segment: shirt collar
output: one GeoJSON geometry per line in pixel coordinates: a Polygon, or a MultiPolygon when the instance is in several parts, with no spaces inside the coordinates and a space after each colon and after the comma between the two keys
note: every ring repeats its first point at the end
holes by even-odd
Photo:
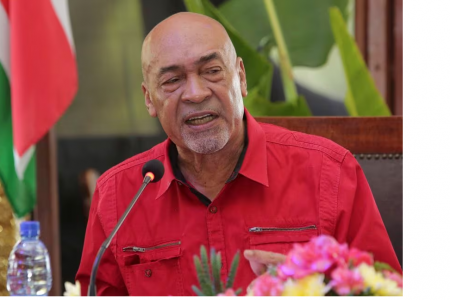
{"type": "MultiPolygon", "coordinates": [[[[244,110],[244,120],[246,120],[246,128],[245,133],[244,146],[237,163],[230,177],[227,181],[228,183],[235,179],[238,173],[250,179],[268,187],[266,143],[265,134],[261,127],[249,113],[245,107],[244,110]]],[[[161,184],[156,199],[166,192],[173,180],[178,180],[185,183],[187,182],[178,166],[178,153],[175,144],[168,138],[164,143],[166,155],[164,160],[165,174],[161,180],[161,184]]]]}
{"type": "Polygon", "coordinates": [[[162,194],[164,194],[170,186],[173,180],[175,180],[175,176],[172,167],[169,154],[171,142],[170,139],[166,139],[163,143],[163,147],[165,148],[164,165],[165,173],[160,182],[160,186],[156,197],[157,200],[162,194]]]}
{"type": "Polygon", "coordinates": [[[268,179],[267,159],[266,142],[266,138],[265,133],[262,128],[254,118],[249,113],[244,107],[247,124],[248,146],[242,166],[240,169],[239,173],[244,176],[267,187],[269,186],[268,179]]]}

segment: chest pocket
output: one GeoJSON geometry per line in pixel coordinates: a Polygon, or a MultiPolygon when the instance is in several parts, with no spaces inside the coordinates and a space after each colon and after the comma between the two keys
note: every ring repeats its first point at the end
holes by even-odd
{"type": "Polygon", "coordinates": [[[292,248],[294,243],[302,243],[307,242],[314,237],[318,235],[318,231],[316,225],[312,224],[295,226],[296,225],[284,225],[278,224],[275,226],[251,226],[247,228],[249,236],[250,249],[255,249],[274,252],[283,254],[287,254],[292,248]]]}
{"type": "Polygon", "coordinates": [[[126,283],[128,290],[130,296],[179,296],[184,294],[183,289],[182,276],[180,264],[181,250],[181,241],[173,241],[145,247],[131,246],[125,247],[121,249],[126,283]]]}

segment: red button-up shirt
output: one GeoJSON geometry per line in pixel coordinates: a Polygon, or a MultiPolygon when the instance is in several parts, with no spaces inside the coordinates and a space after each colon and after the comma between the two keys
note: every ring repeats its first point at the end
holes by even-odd
{"type": "Polygon", "coordinates": [[[326,139],[258,122],[245,110],[247,126],[246,151],[231,177],[214,201],[210,201],[184,181],[174,163],[173,147],[169,140],[127,160],[104,173],[99,179],[92,203],[81,262],[76,278],[81,283],[82,295],[86,294],[93,262],[100,246],[112,230],[140,186],[142,181],[141,168],[148,160],[155,159],[161,160],[165,167],[165,174],[160,182],[148,185],[102,258],[96,281],[98,295],[194,295],[191,286],[198,284],[192,255],[199,254],[201,244],[222,253],[222,265],[221,275],[224,281],[228,274],[233,256],[239,250],[241,256],[234,287],[244,289],[255,278],[248,261],[241,255],[244,249],[259,249],[287,254],[293,243],[303,243],[320,234],[330,234],[340,242],[347,242],[349,246],[372,252],[375,259],[387,263],[401,271],[399,264],[366,179],[360,166],[349,151],[326,139]]]}

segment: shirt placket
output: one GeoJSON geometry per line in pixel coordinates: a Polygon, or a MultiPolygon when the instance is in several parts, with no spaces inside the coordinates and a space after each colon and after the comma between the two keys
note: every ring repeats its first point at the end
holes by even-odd
{"type": "Polygon", "coordinates": [[[224,282],[226,279],[228,267],[226,255],[225,241],[223,228],[221,218],[221,214],[220,207],[213,202],[208,206],[207,211],[206,221],[209,244],[210,248],[214,248],[217,253],[221,252],[221,277],[224,282]]]}

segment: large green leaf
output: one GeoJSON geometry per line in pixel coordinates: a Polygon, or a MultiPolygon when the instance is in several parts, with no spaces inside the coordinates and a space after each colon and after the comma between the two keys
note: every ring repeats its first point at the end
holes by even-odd
{"type": "Polygon", "coordinates": [[[284,102],[272,102],[260,96],[258,89],[254,89],[249,92],[248,96],[244,100],[245,106],[252,116],[311,116],[307,113],[309,110],[309,108],[304,106],[306,102],[303,96],[298,96],[294,101],[284,102]]]}
{"type": "Polygon", "coordinates": [[[250,46],[229,23],[215,7],[207,0],[184,0],[186,6],[189,11],[206,15],[220,22],[225,28],[232,41],[238,55],[243,59],[246,71],[247,83],[248,89],[250,90],[256,87],[260,87],[260,91],[265,99],[270,97],[270,86],[273,70],[272,66],[269,61],[250,46]],[[264,84],[264,89],[260,86],[264,84]],[[267,80],[269,84],[267,87],[267,80]]]}
{"type": "Polygon", "coordinates": [[[368,69],[365,64],[364,60],[353,38],[347,30],[346,24],[338,8],[330,8],[330,21],[335,40],[339,49],[342,61],[344,67],[348,90],[345,102],[347,109],[352,116],[391,116],[390,111],[384,100],[378,91],[368,69]]]}
{"type": "MultiPolygon", "coordinates": [[[[329,53],[334,43],[333,35],[331,31],[328,11],[330,7],[338,7],[343,13],[344,17],[347,18],[346,8],[348,4],[348,0],[278,0],[274,2],[286,43],[291,61],[293,66],[300,66],[317,67],[323,65],[326,61],[329,53]]],[[[255,49],[263,38],[272,35],[272,31],[264,5],[263,0],[228,0],[218,8],[220,11],[233,26],[250,44],[255,49]]]]}
{"type": "Polygon", "coordinates": [[[358,116],[358,112],[354,101],[353,96],[350,90],[348,90],[346,96],[344,100],[344,103],[350,116],[358,116]]]}
{"type": "Polygon", "coordinates": [[[244,61],[249,94],[244,100],[244,104],[249,111],[254,116],[278,116],[282,115],[291,116],[309,116],[310,112],[308,107],[304,98],[300,96],[293,101],[271,103],[270,99],[272,74],[274,69],[268,60],[249,45],[233,27],[223,15],[207,0],[184,0],[186,6],[189,11],[203,14],[217,20],[225,27],[233,43],[237,53],[244,61]]]}

